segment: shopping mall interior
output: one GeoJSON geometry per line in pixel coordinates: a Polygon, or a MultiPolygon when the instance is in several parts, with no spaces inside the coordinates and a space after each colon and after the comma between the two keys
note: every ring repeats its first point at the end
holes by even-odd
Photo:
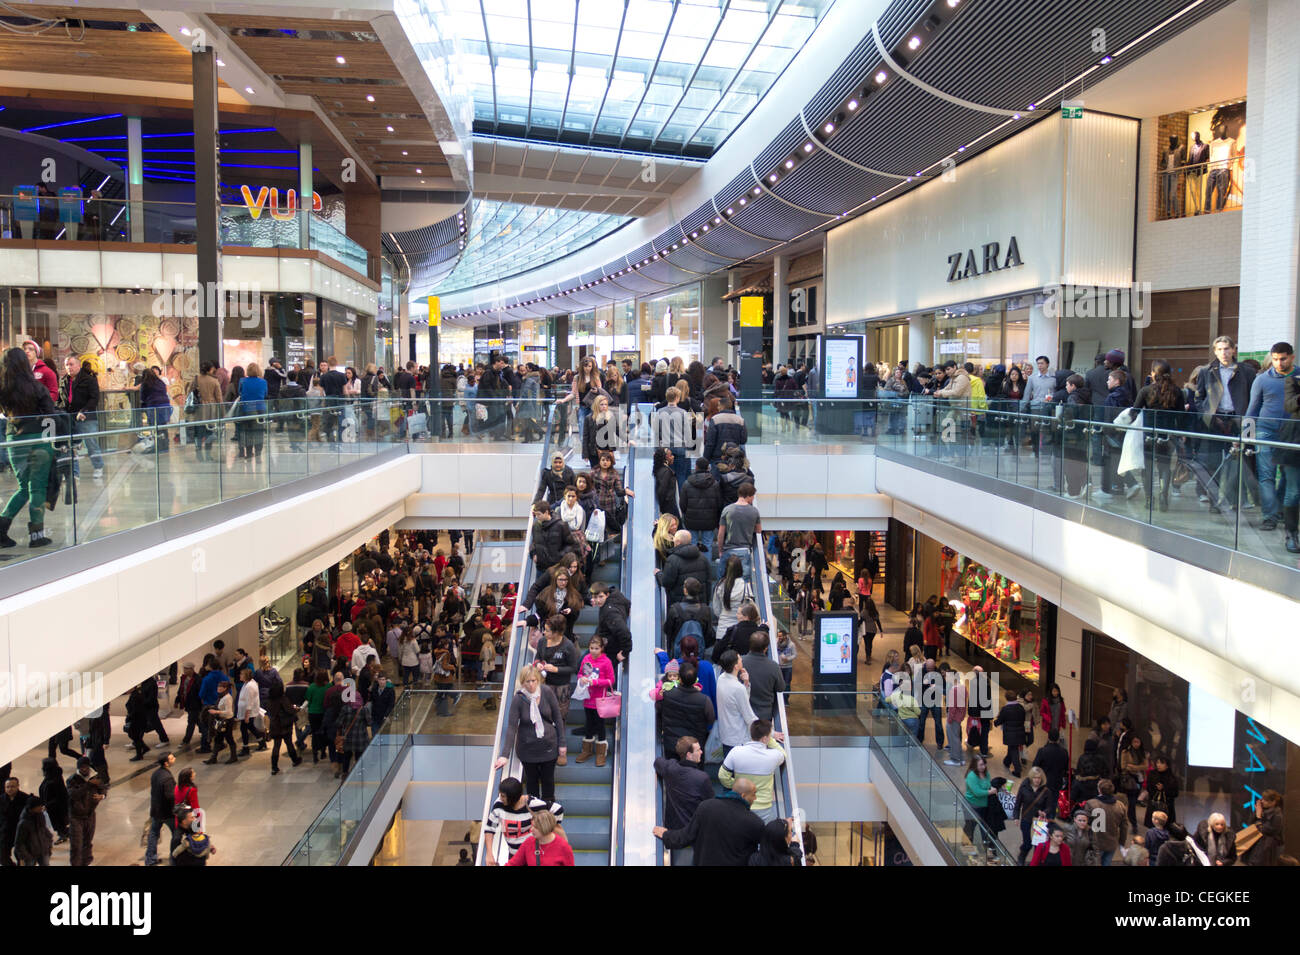
{"type": "Polygon", "coordinates": [[[0,862],[7,866],[833,866],[950,867],[1295,865],[1300,847],[1300,491],[1300,10],[1292,0],[632,0],[539,4],[513,0],[68,3],[0,1],[0,157],[0,500],[0,862]]]}

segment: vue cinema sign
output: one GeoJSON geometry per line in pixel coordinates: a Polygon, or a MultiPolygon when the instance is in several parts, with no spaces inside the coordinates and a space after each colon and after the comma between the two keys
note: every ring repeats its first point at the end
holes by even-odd
{"type": "Polygon", "coordinates": [[[947,281],[954,282],[1001,270],[1023,265],[1016,237],[1012,235],[1004,254],[998,242],[987,243],[983,245],[979,257],[974,249],[969,249],[965,254],[958,252],[948,256],[949,271],[947,281]]]}

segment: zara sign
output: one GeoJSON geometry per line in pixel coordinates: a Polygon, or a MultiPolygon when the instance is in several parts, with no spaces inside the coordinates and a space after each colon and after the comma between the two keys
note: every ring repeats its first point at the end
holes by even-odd
{"type": "Polygon", "coordinates": [[[979,257],[974,249],[970,249],[964,254],[959,252],[949,255],[947,259],[949,267],[947,282],[953,282],[975,277],[989,273],[1023,265],[1016,237],[1012,235],[1004,253],[997,241],[983,244],[979,257]]]}

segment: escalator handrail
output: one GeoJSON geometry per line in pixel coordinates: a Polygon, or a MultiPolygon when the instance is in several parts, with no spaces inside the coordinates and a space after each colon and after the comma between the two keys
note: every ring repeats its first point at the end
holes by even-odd
{"type": "MultiPolygon", "coordinates": [[[[621,666],[615,663],[615,688],[623,694],[619,718],[615,723],[612,750],[613,756],[611,782],[610,850],[608,863],[612,866],[623,866],[624,841],[621,837],[624,823],[627,777],[626,769],[627,741],[626,723],[628,711],[630,683],[626,672],[630,659],[621,666]]],[[[620,592],[630,600],[630,583],[632,579],[632,528],[637,498],[627,499],[627,514],[622,529],[620,579],[619,584],[620,592]]],[[[629,446],[624,473],[624,486],[630,486],[636,458],[636,446],[629,446]]]]}
{"type": "MultiPolygon", "coordinates": [[[[801,853],[801,864],[805,864],[802,831],[798,816],[797,790],[792,762],[793,747],[783,694],[778,693],[776,697],[776,717],[774,729],[785,734],[784,746],[786,759],[777,772],[777,794],[788,811],[784,814],[795,819],[795,832],[792,838],[798,843],[801,853]]],[[[755,577],[761,574],[762,585],[753,588],[761,620],[766,623],[769,634],[769,656],[779,667],[780,663],[777,648],[777,638],[779,627],[771,608],[770,591],[770,576],[767,565],[764,535],[760,532],[756,536],[755,550],[752,556],[755,577]]]]}
{"type": "MultiPolygon", "coordinates": [[[[526,638],[518,639],[525,617],[521,612],[521,603],[532,584],[535,569],[530,554],[534,522],[530,513],[521,558],[521,563],[514,615],[509,631],[506,660],[492,754],[489,760],[487,782],[481,821],[485,829],[495,800],[500,779],[506,778],[506,774],[519,771],[520,765],[514,754],[509,754],[507,764],[499,770],[494,765],[502,753],[509,710],[507,691],[517,682],[518,672],[531,658],[532,651],[526,638]]],[[[543,478],[548,467],[552,432],[558,405],[552,405],[548,417],[537,481],[535,500],[543,493],[543,478]]],[[[475,865],[485,865],[486,838],[480,837],[476,852],[475,865]]],[[[495,850],[502,840],[493,840],[495,850]]]]}

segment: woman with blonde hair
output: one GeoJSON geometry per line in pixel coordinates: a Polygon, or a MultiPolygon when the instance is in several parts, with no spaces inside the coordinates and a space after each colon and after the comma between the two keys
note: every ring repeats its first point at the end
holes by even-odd
{"type": "Polygon", "coordinates": [[[658,559],[658,565],[662,567],[675,545],[673,539],[678,529],[679,524],[677,516],[670,514],[661,514],[656,524],[653,538],[656,555],[658,559]]]}
{"type": "Polygon", "coordinates": [[[576,866],[573,851],[556,817],[548,809],[533,813],[530,834],[526,837],[507,864],[511,866],[576,866]]]}
{"type": "Polygon", "coordinates": [[[528,793],[549,803],[554,802],[555,768],[563,720],[558,701],[553,691],[545,685],[541,672],[536,666],[527,665],[520,670],[517,689],[512,700],[511,709],[505,720],[506,738],[494,768],[505,767],[509,753],[516,753],[523,767],[525,787],[528,793]]]}
{"type": "Polygon", "coordinates": [[[1019,852],[1019,864],[1023,866],[1032,848],[1032,832],[1034,821],[1041,819],[1045,821],[1050,820],[1055,808],[1055,794],[1046,786],[1046,775],[1041,767],[1035,766],[1029,770],[1027,777],[1021,784],[1016,797],[1015,810],[1022,835],[1022,842],[1019,852]]]}

